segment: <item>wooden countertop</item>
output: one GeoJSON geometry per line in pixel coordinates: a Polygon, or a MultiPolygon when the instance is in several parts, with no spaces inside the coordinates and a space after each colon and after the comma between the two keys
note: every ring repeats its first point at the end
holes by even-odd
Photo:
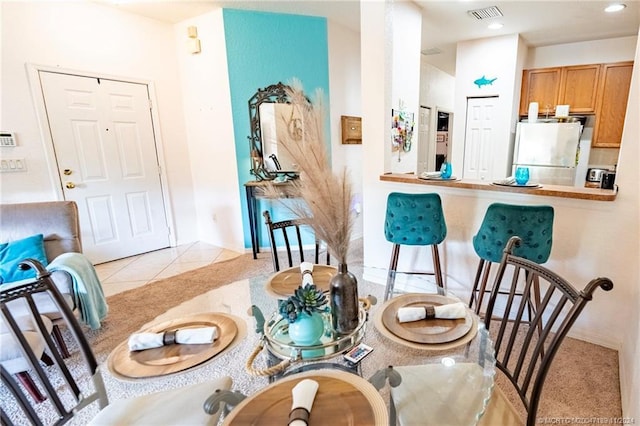
{"type": "Polygon", "coordinates": [[[379,176],[381,181],[413,184],[454,188],[516,193],[528,194],[538,196],[547,196],[598,201],[615,201],[617,194],[617,187],[613,190],[609,190],[597,188],[585,188],[551,185],[545,184],[538,188],[514,187],[501,186],[492,184],[489,182],[465,179],[453,181],[429,180],[420,179],[414,174],[400,174],[388,173],[379,176]]]}

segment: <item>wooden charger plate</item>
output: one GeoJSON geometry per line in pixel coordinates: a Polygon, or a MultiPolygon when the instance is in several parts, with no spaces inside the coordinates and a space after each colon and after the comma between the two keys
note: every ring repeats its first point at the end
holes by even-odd
{"type": "MultiPolygon", "coordinates": [[[[299,267],[293,267],[278,272],[271,276],[265,285],[266,291],[274,297],[282,298],[286,298],[292,295],[297,288],[301,285],[302,281],[301,271],[299,267]]],[[[332,266],[324,265],[314,265],[312,274],[314,283],[318,289],[324,292],[328,292],[331,278],[337,273],[337,268],[332,266]]]]}
{"type": "Polygon", "coordinates": [[[473,323],[471,312],[467,309],[465,318],[459,319],[430,319],[401,323],[397,319],[397,311],[403,307],[436,306],[453,303],[459,301],[448,297],[434,294],[412,293],[399,296],[392,299],[384,306],[382,314],[382,323],[391,333],[407,341],[424,344],[437,344],[451,342],[464,336],[471,330],[473,323]]]}
{"type": "Polygon", "coordinates": [[[112,351],[107,360],[107,366],[114,375],[123,377],[127,379],[140,379],[166,375],[180,372],[198,365],[210,359],[225,349],[234,339],[238,331],[235,321],[229,316],[219,313],[205,313],[163,322],[140,331],[145,332],[158,333],[171,330],[217,326],[219,337],[211,344],[175,344],[130,353],[127,340],[122,343],[112,351]]]}
{"type": "Polygon", "coordinates": [[[388,422],[386,405],[379,392],[367,381],[361,377],[354,374],[336,370],[315,370],[283,378],[244,400],[229,413],[222,425],[253,426],[259,426],[286,425],[292,406],[292,388],[303,379],[312,379],[320,384],[313,403],[308,426],[325,426],[360,425],[365,426],[384,425],[388,422]]]}

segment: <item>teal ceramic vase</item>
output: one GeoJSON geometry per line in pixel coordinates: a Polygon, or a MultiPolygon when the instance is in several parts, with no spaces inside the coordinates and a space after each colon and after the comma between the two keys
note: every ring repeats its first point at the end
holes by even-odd
{"type": "Polygon", "coordinates": [[[295,322],[289,324],[289,329],[288,333],[290,338],[296,345],[303,346],[310,346],[320,344],[320,339],[324,332],[324,323],[322,314],[315,312],[310,315],[303,312],[299,314],[295,322]]]}

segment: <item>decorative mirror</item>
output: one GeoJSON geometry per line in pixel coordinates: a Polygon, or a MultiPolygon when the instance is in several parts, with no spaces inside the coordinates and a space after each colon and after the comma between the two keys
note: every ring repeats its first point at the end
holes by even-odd
{"type": "Polygon", "coordinates": [[[287,138],[302,141],[303,128],[302,118],[291,105],[287,93],[287,86],[282,83],[277,83],[257,91],[248,101],[251,133],[249,137],[251,161],[251,174],[255,176],[257,180],[272,180],[278,177],[296,178],[298,174],[297,167],[287,154],[279,142],[285,133],[287,138]]]}

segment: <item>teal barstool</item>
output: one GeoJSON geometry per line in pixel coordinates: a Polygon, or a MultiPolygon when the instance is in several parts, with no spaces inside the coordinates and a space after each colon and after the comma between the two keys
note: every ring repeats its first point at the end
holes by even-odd
{"type": "Polygon", "coordinates": [[[385,292],[384,301],[388,300],[393,295],[396,273],[412,274],[434,275],[438,286],[443,288],[443,283],[438,246],[446,237],[447,230],[440,197],[437,193],[422,194],[394,193],[389,194],[387,201],[387,206],[384,230],[386,239],[393,244],[392,252],[385,292]],[[425,246],[431,246],[434,272],[398,272],[397,267],[400,245],[425,246]]]}
{"type": "MultiPolygon", "coordinates": [[[[500,263],[504,249],[509,239],[513,236],[521,237],[522,242],[519,247],[514,249],[514,255],[541,264],[547,261],[551,253],[554,213],[553,207],[544,205],[514,205],[498,203],[493,203],[488,207],[478,233],[473,237],[473,247],[480,259],[469,301],[469,307],[473,309],[474,303],[476,313],[480,313],[484,294],[491,291],[486,288],[492,263],[500,263]]],[[[534,282],[534,299],[537,304],[539,291],[534,282]]]]}

